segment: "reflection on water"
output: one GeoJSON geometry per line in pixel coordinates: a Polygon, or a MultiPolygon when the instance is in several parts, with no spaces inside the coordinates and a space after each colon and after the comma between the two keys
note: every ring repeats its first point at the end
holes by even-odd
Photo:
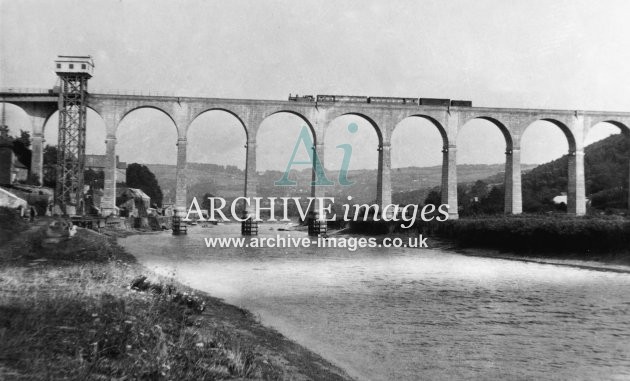
{"type": "MultiPolygon", "coordinates": [[[[190,230],[188,236],[175,237],[169,234],[131,236],[119,241],[145,264],[163,274],[174,274],[178,280],[259,314],[264,322],[342,366],[358,377],[372,380],[435,379],[630,379],[630,275],[486,258],[468,257],[442,250],[412,249],[363,249],[354,253],[343,249],[241,249],[209,249],[204,246],[203,236],[238,236],[239,225],[225,225],[206,229],[198,227],[190,230]]],[[[289,234],[302,237],[305,233],[272,231],[270,225],[261,225],[261,235],[289,234]]]]}

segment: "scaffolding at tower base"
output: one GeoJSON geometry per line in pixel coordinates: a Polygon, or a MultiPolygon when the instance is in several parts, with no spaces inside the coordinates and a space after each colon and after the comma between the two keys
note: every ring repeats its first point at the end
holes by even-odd
{"type": "Polygon", "coordinates": [[[59,117],[59,129],[57,151],[56,178],[56,184],[54,200],[55,213],[68,216],[81,215],[85,214],[84,199],[84,177],[86,134],[86,107],[88,91],[88,81],[91,77],[94,65],[90,56],[59,56],[55,62],[60,84],[58,103],[59,117]]]}

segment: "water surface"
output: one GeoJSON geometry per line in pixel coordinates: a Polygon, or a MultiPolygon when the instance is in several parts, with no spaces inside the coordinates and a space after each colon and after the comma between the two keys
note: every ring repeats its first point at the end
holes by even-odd
{"type": "MultiPolygon", "coordinates": [[[[470,257],[440,249],[363,249],[353,252],[344,249],[206,248],[203,238],[210,236],[240,236],[239,225],[231,224],[209,228],[192,227],[187,236],[173,236],[167,232],[154,235],[135,235],[119,241],[143,263],[164,275],[172,275],[182,282],[247,309],[260,316],[263,322],[343,367],[358,378],[376,380],[455,379],[630,379],[630,275],[489,258],[470,257]]],[[[276,231],[277,225],[260,225],[261,236],[286,235],[303,237],[305,233],[276,231]]]]}

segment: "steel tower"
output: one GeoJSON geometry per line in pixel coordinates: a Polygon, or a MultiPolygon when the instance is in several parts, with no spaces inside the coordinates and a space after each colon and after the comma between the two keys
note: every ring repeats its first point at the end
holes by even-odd
{"type": "Polygon", "coordinates": [[[88,81],[92,76],[94,65],[91,56],[59,56],[55,62],[57,74],[60,80],[60,86],[58,102],[59,118],[58,150],[57,157],[55,198],[54,196],[55,212],[66,216],[84,214],[84,192],[83,188],[84,178],[86,131],[86,115],[87,87],[88,81]]]}

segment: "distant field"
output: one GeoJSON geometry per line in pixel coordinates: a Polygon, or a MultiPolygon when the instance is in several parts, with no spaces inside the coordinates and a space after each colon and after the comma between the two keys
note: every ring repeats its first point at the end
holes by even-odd
{"type": "MultiPolygon", "coordinates": [[[[212,164],[189,163],[186,173],[189,198],[209,193],[229,199],[243,195],[244,185],[244,172],[212,164]]],[[[419,167],[393,168],[391,176],[394,195],[394,200],[411,198],[423,201],[430,189],[441,184],[441,165],[431,167],[419,167]]],[[[268,171],[258,174],[258,193],[262,196],[309,196],[310,192],[311,170],[292,171],[290,179],[297,181],[298,186],[286,187],[277,187],[273,183],[281,178],[282,173],[278,171],[268,171]]],[[[369,202],[374,200],[376,195],[376,170],[356,170],[349,172],[348,179],[355,184],[346,187],[335,186],[327,189],[327,195],[337,198],[345,197],[351,195],[356,202],[369,202]]],[[[504,164],[478,165],[458,165],[458,182],[467,183],[483,179],[490,179],[489,183],[502,181],[502,172],[504,172],[504,164]]],[[[174,200],[176,167],[172,165],[154,164],[146,164],[155,175],[164,193],[164,201],[174,200]]],[[[327,177],[337,183],[338,171],[327,171],[327,177]]],[[[537,165],[523,165],[524,172],[533,168],[537,165]]]]}

